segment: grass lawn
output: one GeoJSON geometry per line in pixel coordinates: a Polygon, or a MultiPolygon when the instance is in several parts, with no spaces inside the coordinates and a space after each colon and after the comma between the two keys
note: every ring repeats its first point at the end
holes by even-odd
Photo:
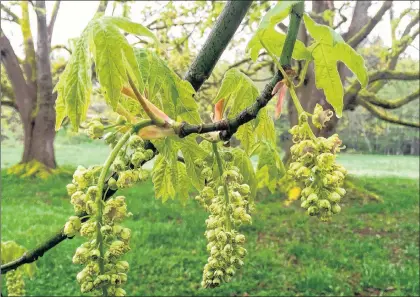
{"type": "MultiPolygon", "coordinates": [[[[338,162],[345,166],[351,174],[359,176],[388,176],[414,178],[419,178],[419,173],[420,159],[416,156],[397,156],[375,155],[349,154],[341,153],[338,157],[338,162]]],[[[59,166],[66,165],[76,166],[80,164],[86,166],[99,164],[103,164],[110,151],[109,147],[100,140],[89,140],[85,135],[80,135],[69,137],[58,133],[54,143],[57,162],[59,166]]],[[[18,163],[21,159],[24,144],[12,139],[1,143],[1,167],[6,168],[18,163]]],[[[145,169],[152,169],[154,160],[145,165],[145,169]]],[[[257,157],[252,157],[253,164],[257,165],[257,157]]]]}
{"type": "MultiPolygon", "coordinates": [[[[119,192],[127,196],[129,210],[134,214],[125,224],[132,229],[131,251],[125,256],[131,266],[125,288],[129,295],[144,296],[166,296],[213,295],[222,296],[335,295],[419,295],[419,180],[390,177],[376,178],[365,178],[356,183],[384,197],[384,203],[371,202],[363,205],[360,200],[347,198],[342,206],[342,213],[330,223],[323,223],[305,215],[297,202],[288,207],[282,205],[283,200],[277,195],[258,195],[257,212],[253,216],[253,225],[242,228],[247,238],[246,247],[249,253],[243,268],[230,283],[213,290],[200,289],[202,269],[207,260],[206,243],[204,236],[206,213],[191,199],[184,208],[176,201],[169,201],[164,204],[154,198],[153,188],[150,182],[119,192]]],[[[64,187],[72,179],[69,175],[61,174],[44,181],[24,180],[8,175],[2,171],[2,194],[1,223],[2,240],[14,240],[26,247],[30,248],[41,242],[62,225],[73,212],[64,187]]],[[[37,261],[38,270],[33,280],[26,279],[27,294],[39,296],[80,296],[80,291],[75,277],[81,267],[70,262],[76,248],[84,241],[81,237],[65,241],[37,261]]]]}

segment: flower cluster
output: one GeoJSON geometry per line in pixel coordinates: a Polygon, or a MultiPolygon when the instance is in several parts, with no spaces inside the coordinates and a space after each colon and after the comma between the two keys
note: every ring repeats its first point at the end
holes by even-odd
{"type": "Polygon", "coordinates": [[[122,227],[119,223],[131,214],[127,212],[127,208],[124,196],[119,196],[106,201],[105,205],[100,230],[100,235],[98,238],[98,225],[96,221],[91,219],[81,224],[80,234],[89,240],[82,244],[76,251],[73,257],[73,263],[77,264],[81,264],[85,266],[77,275],[77,281],[81,284],[81,293],[92,292],[100,295],[99,290],[106,288],[108,295],[114,296],[126,296],[125,290],[120,287],[127,281],[127,273],[129,266],[126,261],[121,261],[120,257],[130,250],[129,243],[131,235],[131,230],[127,228],[122,227]],[[100,247],[98,239],[102,241],[105,250],[103,262],[104,266],[102,272],[99,261],[100,255],[100,247]]]}
{"type": "Polygon", "coordinates": [[[25,296],[25,284],[23,279],[22,274],[19,270],[14,270],[6,274],[6,284],[8,295],[9,296],[25,296]]]}
{"type": "MultiPolygon", "coordinates": [[[[236,271],[244,264],[243,259],[247,253],[246,249],[243,247],[245,240],[245,236],[237,231],[238,227],[243,224],[250,224],[252,221],[249,213],[254,208],[253,203],[249,200],[250,188],[247,184],[242,184],[243,177],[240,173],[238,168],[229,162],[226,162],[226,167],[222,176],[213,181],[213,172],[201,159],[196,162],[198,166],[202,166],[202,174],[206,177],[207,184],[195,199],[211,214],[206,221],[207,228],[205,235],[208,241],[207,249],[210,253],[207,264],[205,265],[203,273],[202,286],[206,288],[213,288],[218,286],[223,282],[229,282],[236,271]]],[[[231,156],[229,152],[224,154],[225,161],[231,161],[231,156]]]]}
{"type": "Polygon", "coordinates": [[[93,139],[101,138],[103,136],[104,132],[104,126],[101,121],[100,117],[95,117],[89,122],[88,126],[87,131],[86,130],[88,136],[93,139]]]}
{"type": "MultiPolygon", "coordinates": [[[[123,220],[131,214],[127,210],[125,197],[119,196],[103,202],[100,196],[98,185],[100,172],[103,167],[92,167],[86,169],[80,165],[74,173],[72,183],[66,186],[77,215],[69,218],[64,227],[64,234],[71,237],[77,234],[87,238],[87,242],[83,243],[76,251],[73,257],[73,263],[84,265],[84,269],[78,273],[77,280],[80,284],[82,293],[90,292],[99,295],[104,291],[110,296],[125,296],[126,292],[121,286],[127,281],[127,273],[129,266],[127,262],[121,260],[122,256],[130,250],[129,243],[131,235],[131,230],[120,225],[123,220]],[[84,221],[79,217],[85,214],[84,221]]],[[[135,183],[147,179],[148,175],[141,167],[143,163],[153,157],[153,151],[144,149],[143,141],[138,135],[133,135],[119,152],[111,166],[118,176],[117,180],[111,176],[108,180],[108,188],[113,190],[130,187],[135,183]]]]}
{"type": "MultiPolygon", "coordinates": [[[[345,176],[348,173],[344,167],[336,163],[336,155],[340,150],[341,141],[336,133],[328,138],[313,136],[312,132],[307,122],[308,118],[306,114],[299,115],[299,125],[293,126],[290,132],[293,136],[294,145],[291,148],[292,162],[288,170],[288,174],[298,182],[304,185],[301,195],[302,207],[306,209],[308,214],[312,216],[318,216],[322,221],[326,221],[330,220],[331,216],[340,212],[341,208],[338,203],[346,192],[342,187],[345,176]]],[[[317,115],[323,114],[323,111],[318,108],[317,115]]]]}
{"type": "Polygon", "coordinates": [[[153,151],[149,149],[147,150],[144,149],[144,142],[142,138],[136,135],[132,135],[128,141],[123,147],[114,161],[112,167],[113,170],[118,173],[118,180],[111,178],[109,179],[108,184],[111,189],[124,188],[130,187],[137,182],[145,181],[149,176],[148,172],[141,168],[143,163],[151,159],[154,155],[153,151]]]}

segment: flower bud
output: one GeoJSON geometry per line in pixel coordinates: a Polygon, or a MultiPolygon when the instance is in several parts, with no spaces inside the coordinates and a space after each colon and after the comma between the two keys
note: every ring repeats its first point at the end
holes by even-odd
{"type": "Polygon", "coordinates": [[[92,186],[88,188],[86,195],[92,200],[96,200],[96,199],[98,192],[98,187],[96,186],[92,186]]]}
{"type": "Polygon", "coordinates": [[[346,194],[346,190],[344,188],[340,188],[340,187],[336,189],[336,192],[342,197],[346,194]]]}
{"type": "Polygon", "coordinates": [[[72,184],[68,184],[66,187],[68,195],[71,196],[77,191],[77,186],[71,183],[72,184]]]}
{"type": "Polygon", "coordinates": [[[117,182],[115,179],[116,178],[110,177],[108,181],[108,185],[109,189],[113,190],[117,190],[118,189],[117,182]]]}
{"type": "Polygon", "coordinates": [[[333,204],[331,208],[331,212],[334,214],[337,214],[341,212],[341,207],[337,204],[333,204]]]}
{"type": "Polygon", "coordinates": [[[330,210],[331,209],[331,205],[329,201],[325,199],[321,199],[323,200],[319,200],[318,204],[319,208],[327,210],[330,210]]]}
{"type": "Polygon", "coordinates": [[[102,137],[104,133],[104,127],[102,123],[98,122],[94,122],[90,124],[87,130],[87,133],[90,138],[95,139],[102,137]]]}
{"type": "Polygon", "coordinates": [[[318,201],[318,197],[317,194],[313,193],[311,193],[308,197],[306,201],[310,204],[316,203],[318,201]]]}
{"type": "Polygon", "coordinates": [[[235,236],[235,242],[239,244],[243,244],[245,241],[245,236],[243,234],[239,234],[235,236]]]}
{"type": "Polygon", "coordinates": [[[115,291],[115,296],[126,296],[126,292],[125,290],[121,288],[117,288],[115,291]]]}
{"type": "Polygon", "coordinates": [[[328,198],[331,202],[336,203],[340,201],[341,199],[341,197],[339,193],[335,192],[331,192],[328,197],[328,198]]]}
{"type": "Polygon", "coordinates": [[[310,206],[312,207],[309,207],[307,211],[309,212],[307,213],[311,216],[314,216],[318,214],[319,212],[318,207],[314,206],[310,206]]]}
{"type": "Polygon", "coordinates": [[[124,125],[127,121],[126,117],[122,116],[123,115],[118,115],[117,119],[116,117],[116,122],[114,122],[118,125],[124,125]]]}
{"type": "Polygon", "coordinates": [[[129,147],[133,149],[139,148],[144,146],[144,142],[142,138],[137,135],[133,135],[129,138],[128,145],[129,147]]]}

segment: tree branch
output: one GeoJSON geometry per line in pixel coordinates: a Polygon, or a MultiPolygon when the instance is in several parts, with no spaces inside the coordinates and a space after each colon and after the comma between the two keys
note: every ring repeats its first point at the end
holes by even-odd
{"type": "MultiPolygon", "coordinates": [[[[263,91],[256,99],[255,103],[243,110],[234,118],[230,119],[226,119],[210,124],[192,125],[184,122],[180,128],[179,135],[180,137],[184,137],[194,133],[204,133],[216,131],[221,131],[219,134],[221,140],[229,140],[231,137],[237,130],[240,126],[256,118],[259,111],[266,106],[273,96],[272,91],[277,82],[283,79],[282,73],[278,72],[265,87],[263,91]]],[[[303,11],[303,2],[292,8],[290,24],[280,59],[280,62],[284,68],[290,68],[291,61],[291,57],[297,36],[300,23],[303,11]]]]}
{"type": "Polygon", "coordinates": [[[104,13],[106,10],[108,3],[108,1],[106,0],[101,0],[96,12],[97,13],[104,13]]]}
{"type": "Polygon", "coordinates": [[[8,20],[16,23],[19,24],[19,19],[21,19],[6,6],[1,3],[0,4],[0,8],[6,13],[9,18],[8,20]]]}
{"type": "Polygon", "coordinates": [[[394,70],[378,70],[380,71],[376,71],[369,74],[369,83],[372,83],[379,80],[416,80],[420,79],[420,74],[418,71],[416,72],[392,71],[394,70]]]}
{"type": "Polygon", "coordinates": [[[184,79],[190,81],[195,90],[199,89],[203,83],[210,75],[215,65],[236,31],[249,8],[252,3],[251,1],[229,1],[218,18],[215,25],[209,35],[209,36],[198,55],[191,65],[184,79]]]}
{"type": "MultiPolygon", "coordinates": [[[[67,238],[63,231],[62,227],[58,232],[32,250],[28,252],[18,259],[14,261],[1,266],[1,272],[4,274],[11,270],[15,269],[21,265],[34,262],[46,252],[67,238]]],[[[223,22],[219,21],[212,30],[213,34],[210,34],[206,43],[207,44],[213,44],[217,42],[219,37],[218,37],[224,30],[220,23],[224,23],[228,21],[226,20],[223,22]]],[[[213,64],[201,62],[207,58],[206,53],[209,49],[204,46],[198,54],[199,58],[196,59],[196,64],[201,65],[205,65],[212,69],[204,69],[206,73],[211,73],[214,66],[213,64]]],[[[215,55],[219,58],[231,39],[226,39],[221,40],[219,46],[215,51],[215,55]]],[[[202,68],[196,67],[192,68],[192,65],[189,71],[190,75],[186,80],[193,82],[191,79],[199,76],[197,71],[203,70],[202,68]]],[[[107,183],[104,187],[105,195],[105,200],[109,199],[117,191],[109,189],[107,183]]],[[[226,12],[227,9],[232,7],[234,3],[236,8],[240,2],[230,3],[230,6],[226,5],[222,13],[224,16],[231,17],[232,11],[228,15],[226,12]]],[[[156,155],[158,152],[157,150],[150,141],[145,141],[145,149],[151,149],[156,155]]],[[[97,13],[105,10],[108,1],[101,1],[97,13]]],[[[0,47],[2,51],[2,61],[3,59],[3,43],[9,39],[4,40],[5,36],[2,36],[0,40],[0,47]]],[[[195,89],[197,92],[204,81],[204,79],[201,81],[197,80],[196,82],[195,89]]],[[[231,23],[229,29],[234,31],[230,35],[233,35],[236,29],[241,20],[234,29],[231,23]]],[[[110,175],[117,180],[119,175],[115,172],[110,175]]],[[[11,50],[10,42],[8,43],[11,50]]],[[[235,24],[239,20],[235,20],[235,24]]]]}
{"type": "Polygon", "coordinates": [[[382,110],[368,102],[359,97],[357,99],[357,103],[364,107],[367,110],[373,115],[378,118],[380,119],[388,122],[397,124],[410,127],[420,128],[420,123],[418,122],[406,121],[408,120],[401,119],[387,112],[382,110]]]}
{"type": "Polygon", "coordinates": [[[350,38],[347,43],[352,47],[355,48],[366,38],[382,18],[386,11],[391,8],[392,4],[392,0],[387,0],[389,1],[385,1],[374,17],[370,19],[366,25],[362,28],[356,34],[351,37],[350,38]]]}
{"type": "Polygon", "coordinates": [[[49,42],[51,45],[51,41],[54,28],[55,23],[58,13],[61,2],[60,0],[59,0],[55,2],[50,21],[48,25],[48,30],[49,42]]]}
{"type": "Polygon", "coordinates": [[[418,90],[407,96],[392,100],[388,100],[377,97],[375,94],[367,91],[363,91],[357,96],[366,101],[376,106],[388,109],[395,109],[400,107],[410,102],[420,98],[420,89],[418,89],[418,90]]]}
{"type": "Polygon", "coordinates": [[[63,49],[67,51],[70,54],[72,54],[72,52],[67,46],[63,45],[54,45],[53,47],[52,45],[51,51],[59,49],[63,49]]]}
{"type": "Polygon", "coordinates": [[[32,109],[31,100],[29,96],[29,90],[17,57],[12,47],[8,38],[3,34],[0,37],[0,47],[1,61],[5,67],[7,75],[9,79],[12,86],[16,104],[21,112],[22,112],[24,117],[27,116],[31,109],[32,109]]]}
{"type": "MultiPolygon", "coordinates": [[[[248,122],[254,118],[260,109],[264,107],[272,97],[271,93],[275,84],[283,78],[281,74],[277,73],[267,85],[261,95],[257,98],[255,103],[243,111],[235,118],[226,122],[222,121],[209,125],[214,126],[211,131],[221,130],[220,135],[221,139],[229,139],[236,131],[239,126],[248,122]],[[221,129],[216,129],[218,127],[221,129]]],[[[1,270],[3,274],[22,265],[36,261],[40,257],[47,251],[55,246],[67,238],[63,233],[63,228],[46,241],[38,246],[34,249],[24,254],[21,258],[1,266],[1,270]]],[[[300,22],[303,12],[303,3],[299,3],[292,9],[290,25],[280,60],[284,67],[290,67],[291,57],[296,39],[300,22]]],[[[185,124],[181,128],[184,135],[195,133],[205,133],[199,130],[201,126],[185,124]]],[[[104,186],[105,196],[105,200],[109,199],[117,191],[108,189],[107,182],[104,186]]],[[[145,149],[149,149],[153,150],[155,154],[158,153],[156,149],[148,140],[145,144],[145,149]]],[[[195,85],[197,91],[200,87],[204,80],[195,85]]],[[[118,180],[118,175],[115,171],[111,176],[118,180]]],[[[191,77],[196,77],[193,73],[197,70],[190,69],[191,77]]],[[[217,38],[217,35],[210,35],[208,39],[217,38]]],[[[200,52],[201,59],[205,59],[207,55],[204,55],[200,52]]],[[[222,52],[227,44],[219,47],[222,52]]],[[[206,63],[212,70],[214,65],[206,63]]],[[[207,51],[207,48],[203,48],[202,51],[207,51]]],[[[228,43],[230,39],[224,41],[228,43]]],[[[212,72],[210,70],[205,72],[212,72]]],[[[200,65],[201,63],[196,63],[200,65]]]]}
{"type": "Polygon", "coordinates": [[[1,106],[7,106],[12,108],[16,110],[18,110],[18,108],[16,104],[15,103],[15,102],[7,100],[3,101],[3,99],[0,103],[1,106]]]}

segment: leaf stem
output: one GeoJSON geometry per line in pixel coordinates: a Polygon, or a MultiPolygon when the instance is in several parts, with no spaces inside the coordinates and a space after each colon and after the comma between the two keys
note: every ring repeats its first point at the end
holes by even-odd
{"type": "MultiPolygon", "coordinates": [[[[142,128],[151,125],[151,120],[143,120],[136,124],[127,132],[122,136],[116,145],[111,152],[104,164],[101,171],[98,181],[98,192],[96,198],[96,202],[98,210],[97,213],[96,222],[97,236],[96,240],[99,245],[100,258],[99,256],[98,261],[101,276],[105,272],[104,265],[104,245],[102,236],[101,229],[103,222],[102,217],[103,213],[103,209],[104,203],[102,199],[103,192],[103,188],[105,181],[106,176],[110,167],[117,156],[119,152],[123,146],[128,140],[132,133],[136,132],[142,128]]],[[[107,290],[105,285],[102,289],[103,296],[107,296],[107,290]]]]}
{"type": "MultiPolygon", "coordinates": [[[[226,183],[223,183],[223,187],[225,200],[225,208],[226,224],[226,228],[228,232],[230,232],[232,227],[229,211],[230,201],[229,197],[228,190],[226,183]]],[[[223,171],[223,166],[221,157],[218,151],[217,144],[218,143],[212,143],[212,148],[215,155],[216,161],[217,163],[220,176],[222,179],[223,171]]]]}
{"type": "Polygon", "coordinates": [[[299,76],[299,82],[295,87],[295,88],[299,88],[303,83],[305,79],[305,78],[308,68],[310,61],[311,60],[306,60],[305,63],[304,68],[302,70],[301,74],[299,76]]]}
{"type": "Polygon", "coordinates": [[[147,103],[147,99],[141,94],[140,93],[132,79],[130,75],[127,72],[127,76],[129,81],[130,86],[134,92],[135,95],[140,104],[146,113],[156,126],[161,126],[161,127],[165,125],[165,121],[157,116],[150,108],[148,104],[147,103]]]}

